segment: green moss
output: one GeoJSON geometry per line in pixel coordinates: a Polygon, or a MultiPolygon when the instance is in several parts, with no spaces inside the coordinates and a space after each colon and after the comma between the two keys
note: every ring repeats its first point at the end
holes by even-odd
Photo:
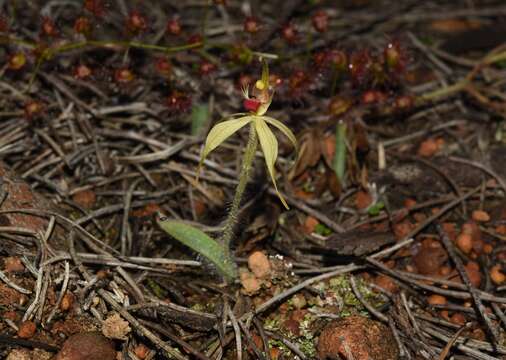
{"type": "Polygon", "coordinates": [[[148,278],[147,280],[146,278],[146,283],[149,289],[154,293],[157,298],[162,299],[166,298],[168,296],[168,292],[160,286],[157,282],[153,280],[148,278]]]}

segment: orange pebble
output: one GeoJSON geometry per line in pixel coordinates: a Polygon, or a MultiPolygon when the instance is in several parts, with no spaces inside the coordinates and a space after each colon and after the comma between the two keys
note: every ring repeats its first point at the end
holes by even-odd
{"type": "Polygon", "coordinates": [[[444,310],[440,311],[440,316],[446,320],[448,321],[450,320],[449,313],[447,310],[444,310]]]}
{"type": "Polygon", "coordinates": [[[470,261],[465,267],[468,276],[471,283],[474,287],[479,287],[481,283],[481,275],[478,263],[474,261],[470,261]]]}
{"type": "Polygon", "coordinates": [[[415,200],[411,198],[408,198],[404,200],[404,206],[409,209],[415,207],[417,203],[416,200],[415,200]]]}
{"type": "Polygon", "coordinates": [[[496,230],[497,234],[502,235],[506,235],[506,225],[500,225],[496,227],[496,230]]]}
{"type": "Polygon", "coordinates": [[[451,316],[450,321],[451,322],[458,325],[462,326],[466,323],[466,319],[464,315],[463,314],[459,312],[460,313],[455,313],[451,316]]]}
{"type": "Polygon", "coordinates": [[[439,146],[438,142],[434,139],[427,139],[421,143],[418,149],[418,155],[422,157],[430,157],[432,156],[438,151],[440,146],[439,146]]]}
{"type": "Polygon", "coordinates": [[[490,244],[485,244],[483,247],[483,252],[486,254],[491,254],[493,250],[493,246],[490,244]]]}
{"type": "Polygon", "coordinates": [[[25,321],[20,324],[19,329],[17,334],[19,338],[26,339],[32,338],[36,331],[36,324],[32,321],[25,321]]]}
{"type": "Polygon", "coordinates": [[[451,267],[447,266],[442,266],[439,271],[439,274],[442,276],[447,276],[451,273],[452,269],[451,267]]]}
{"type": "Polygon", "coordinates": [[[443,305],[447,303],[447,301],[446,297],[436,294],[432,294],[434,295],[429,296],[427,300],[430,305],[443,305]]]}
{"type": "Polygon", "coordinates": [[[374,281],[376,285],[390,292],[390,293],[394,293],[398,292],[399,289],[397,285],[394,280],[391,277],[381,274],[376,277],[375,281],[374,281]]]}
{"type": "Polygon", "coordinates": [[[311,216],[307,216],[304,223],[304,231],[306,234],[310,234],[314,231],[316,227],[319,223],[319,221],[315,218],[311,216]]]}
{"type": "Polygon", "coordinates": [[[60,307],[61,310],[63,311],[67,311],[71,308],[75,301],[75,297],[72,293],[67,291],[64,295],[61,302],[60,307]]]}
{"type": "Polygon", "coordinates": [[[281,350],[280,349],[276,347],[272,347],[270,350],[270,353],[271,359],[275,360],[279,359],[281,352],[281,350]]]}
{"type": "Polygon", "coordinates": [[[372,202],[372,198],[370,194],[364,191],[358,191],[356,195],[355,204],[357,208],[358,209],[362,210],[367,208],[372,202]]]}
{"type": "Polygon", "coordinates": [[[478,222],[486,222],[490,220],[490,215],[486,212],[482,210],[476,210],[472,212],[472,219],[478,222]]]}
{"type": "Polygon", "coordinates": [[[493,282],[498,285],[503,283],[506,279],[506,275],[501,271],[501,265],[497,264],[498,265],[494,265],[490,270],[490,277],[493,282]]]}
{"type": "Polygon", "coordinates": [[[72,198],[75,203],[82,207],[86,209],[89,209],[93,207],[96,202],[96,194],[94,191],[90,190],[82,190],[82,191],[75,193],[72,198]]]}
{"type": "Polygon", "coordinates": [[[473,244],[472,237],[470,234],[462,232],[457,238],[457,245],[460,250],[464,253],[466,254],[470,253],[473,248],[473,244]]]}

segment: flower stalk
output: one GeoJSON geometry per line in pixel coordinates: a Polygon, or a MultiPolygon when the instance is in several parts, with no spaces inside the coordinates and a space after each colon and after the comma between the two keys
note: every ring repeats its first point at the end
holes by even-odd
{"type": "Polygon", "coordinates": [[[223,233],[220,241],[223,246],[228,255],[230,252],[230,244],[234,234],[234,230],[237,223],[239,207],[247,184],[251,175],[252,166],[258,144],[257,134],[252,123],[250,126],[248,142],[243,156],[241,169],[239,177],[239,182],[236,189],[230,211],[227,217],[223,233]]]}

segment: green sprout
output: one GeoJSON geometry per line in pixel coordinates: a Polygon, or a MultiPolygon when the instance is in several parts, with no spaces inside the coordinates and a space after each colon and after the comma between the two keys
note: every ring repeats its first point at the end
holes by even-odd
{"type": "Polygon", "coordinates": [[[290,129],[278,120],[265,115],[272,101],[274,93],[269,83],[269,72],[267,64],[264,59],[261,79],[257,80],[251,92],[251,96],[248,88],[243,89],[244,101],[244,107],[249,111],[245,113],[234,114],[231,119],[220,122],[211,129],[206,139],[199,166],[199,173],[205,158],[228,138],[245,126],[249,124],[249,138],[242,161],[242,165],[237,186],[230,211],[227,218],[222,236],[218,241],[211,238],[202,231],[185,224],[159,216],[158,223],[163,230],[187,246],[196,251],[211,261],[222,275],[229,280],[234,279],[238,274],[230,252],[230,244],[233,236],[240,204],[245,189],[250,177],[253,162],[259,142],[263,153],[267,169],[274,186],[277,195],[284,206],[288,209],[288,205],[278,189],[275,178],[275,164],[278,154],[278,142],[269,125],[273,126],[282,132],[292,143],[297,148],[296,138],[290,129]]]}

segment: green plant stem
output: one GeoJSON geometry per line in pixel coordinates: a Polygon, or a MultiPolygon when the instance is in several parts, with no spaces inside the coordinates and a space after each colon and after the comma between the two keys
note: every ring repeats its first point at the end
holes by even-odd
{"type": "Polygon", "coordinates": [[[437,89],[428,93],[424,94],[420,96],[418,102],[418,106],[428,101],[438,100],[438,99],[450,96],[463,90],[469,85],[469,81],[466,79],[464,79],[452,85],[437,89]]]}
{"type": "Polygon", "coordinates": [[[344,178],[346,162],[346,138],[347,126],[345,122],[341,121],[337,123],[336,128],[335,152],[333,160],[333,168],[336,175],[340,182],[341,186],[344,186],[344,178]]]}
{"type": "Polygon", "coordinates": [[[221,243],[228,255],[230,251],[230,246],[231,240],[234,234],[234,229],[238,219],[238,214],[239,208],[243,194],[250,177],[252,166],[258,143],[257,134],[253,124],[253,122],[250,126],[249,139],[244,153],[242,165],[239,177],[239,181],[234,196],[231,209],[226,220],[226,222],[223,234],[221,238],[221,243]]]}

